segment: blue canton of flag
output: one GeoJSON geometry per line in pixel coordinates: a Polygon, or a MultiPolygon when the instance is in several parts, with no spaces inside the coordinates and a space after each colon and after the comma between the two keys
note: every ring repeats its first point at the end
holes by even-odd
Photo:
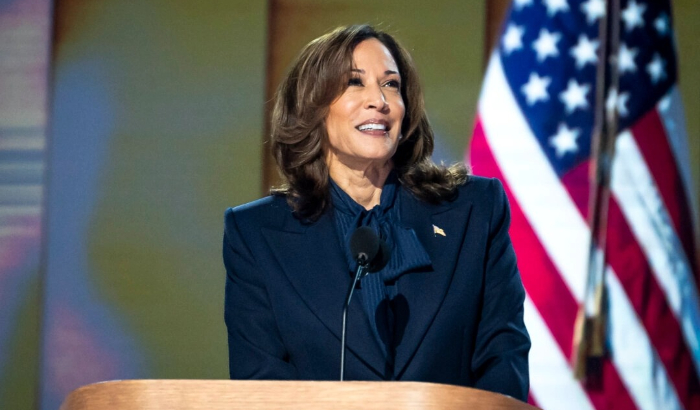
{"type": "MultiPolygon", "coordinates": [[[[605,12],[605,0],[570,1],[560,0],[515,0],[500,45],[503,68],[517,100],[545,153],[558,173],[562,175],[589,157],[595,108],[597,52],[600,46],[598,39],[598,22],[605,12]]],[[[676,64],[670,26],[670,6],[664,1],[632,2],[623,1],[620,49],[617,62],[620,75],[620,90],[609,95],[607,101],[618,109],[620,129],[626,128],[656,104],[675,82],[676,64]]]]}

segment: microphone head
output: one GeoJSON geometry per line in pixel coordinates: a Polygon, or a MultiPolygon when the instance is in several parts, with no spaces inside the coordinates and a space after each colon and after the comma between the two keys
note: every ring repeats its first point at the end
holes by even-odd
{"type": "Polygon", "coordinates": [[[379,237],[371,227],[363,226],[354,231],[350,239],[350,247],[351,253],[357,262],[363,266],[374,260],[380,250],[380,241],[379,237]]]}

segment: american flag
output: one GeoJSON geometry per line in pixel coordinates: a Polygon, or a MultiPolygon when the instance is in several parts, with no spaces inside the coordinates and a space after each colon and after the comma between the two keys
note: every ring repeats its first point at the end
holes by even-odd
{"type": "Polygon", "coordinates": [[[594,124],[597,67],[600,63],[599,21],[606,16],[606,0],[514,0],[496,49],[490,58],[479,103],[477,119],[468,158],[475,174],[496,177],[503,182],[510,201],[512,220],[510,232],[527,295],[524,318],[532,339],[530,358],[531,402],[545,409],[700,409],[700,316],[694,211],[687,144],[677,80],[677,68],[669,2],[661,0],[622,0],[620,8],[619,52],[606,63],[618,65],[619,87],[608,90],[605,106],[616,111],[619,118],[608,205],[605,250],[605,276],[609,305],[606,355],[601,364],[598,382],[575,380],[572,370],[574,325],[579,308],[585,297],[591,230],[588,221],[591,178],[591,137],[594,124]]]}

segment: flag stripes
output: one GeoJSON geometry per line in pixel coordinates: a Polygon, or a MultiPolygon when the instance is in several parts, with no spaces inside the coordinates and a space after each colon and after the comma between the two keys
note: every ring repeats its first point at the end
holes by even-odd
{"type": "MultiPolygon", "coordinates": [[[[667,276],[670,266],[658,263],[654,270],[647,261],[652,253],[661,258],[674,251],[661,249],[659,245],[646,247],[652,250],[645,252],[640,248],[639,243],[659,242],[658,237],[651,228],[643,229],[648,223],[645,213],[639,214],[643,207],[633,202],[641,196],[637,193],[626,194],[623,205],[628,211],[627,215],[623,215],[620,205],[620,195],[633,187],[637,189],[648,184],[639,184],[640,178],[635,178],[637,186],[628,181],[619,181],[630,172],[620,168],[620,164],[624,162],[638,167],[642,166],[641,158],[628,158],[631,149],[625,149],[630,140],[629,133],[623,133],[618,140],[619,147],[613,169],[613,198],[609,201],[607,252],[609,265],[615,270],[635,311],[645,328],[665,367],[671,370],[672,378],[679,392],[698,391],[700,387],[694,374],[693,357],[684,340],[686,334],[692,340],[697,340],[697,332],[700,328],[699,322],[691,323],[688,319],[697,316],[696,302],[697,296],[694,286],[686,286],[681,289],[678,283],[684,283],[684,278],[667,276]],[[686,319],[685,333],[681,329],[681,314],[680,297],[682,291],[690,300],[683,304],[690,312],[686,319]],[[633,234],[630,227],[635,227],[638,232],[633,234]],[[668,306],[676,301],[676,306],[668,306]]],[[[567,190],[584,218],[587,208],[589,191],[585,189],[567,190]]],[[[569,179],[578,181],[585,179],[590,164],[584,163],[568,175],[569,179]]],[[[692,401],[689,395],[681,394],[684,402],[692,401]]],[[[693,401],[694,405],[686,408],[700,408],[700,403],[693,401]]],[[[569,187],[566,177],[563,181],[565,187],[569,187]]],[[[699,400],[697,395],[693,400],[699,400]]]]}
{"type": "MultiPolygon", "coordinates": [[[[552,353],[550,338],[555,341],[565,360],[569,360],[572,353],[573,330],[577,312],[577,302],[538,240],[537,236],[530,226],[518,203],[513,200],[513,194],[508,183],[504,182],[503,186],[511,204],[511,239],[516,250],[527,247],[528,252],[518,254],[518,265],[528,297],[536,305],[544,323],[548,327],[549,333],[539,332],[531,333],[533,352],[543,342],[552,353]]],[[[586,392],[595,408],[599,410],[610,408],[623,410],[636,409],[635,404],[610,361],[606,359],[603,364],[601,374],[605,384],[604,388],[586,392]],[[595,392],[600,390],[617,393],[605,395],[595,392]]],[[[558,379],[565,380],[574,378],[569,366],[568,373],[554,372],[555,380],[535,376],[540,372],[548,373],[556,370],[549,367],[548,361],[539,361],[541,355],[530,354],[531,390],[535,398],[545,409],[570,408],[572,401],[560,406],[557,397],[557,386],[548,386],[547,381],[554,382],[558,379]],[[551,407],[543,403],[558,404],[551,407]]],[[[478,173],[506,181],[491,153],[482,130],[482,121],[478,120],[471,144],[472,162],[479,162],[478,173]]],[[[531,324],[526,316],[526,325],[529,332],[531,324]]]]}
{"type": "MultiPolygon", "coordinates": [[[[518,253],[521,274],[528,294],[564,357],[570,357],[573,325],[578,304],[582,301],[590,231],[586,222],[588,202],[588,163],[583,163],[560,180],[550,167],[510,91],[499,59],[496,53],[489,63],[480,100],[479,115],[472,140],[471,161],[476,174],[498,177],[503,181],[511,203],[513,218],[511,233],[515,249],[527,249],[527,254],[518,253]]],[[[613,197],[610,203],[608,256],[608,283],[610,291],[612,363],[604,363],[604,393],[600,398],[594,388],[586,391],[595,408],[606,408],[614,402],[616,408],[698,408],[698,392],[694,353],[688,347],[696,338],[697,288],[682,285],[683,273],[692,277],[683,246],[676,247],[676,256],[670,256],[676,267],[670,280],[667,267],[654,265],[652,256],[659,254],[658,245],[643,247],[647,241],[669,241],[668,231],[664,237],[653,231],[645,233],[643,238],[632,228],[643,227],[649,213],[633,216],[640,205],[630,201],[623,188],[613,184],[613,197]],[[672,298],[679,291],[685,296],[672,298]],[[621,206],[621,194],[626,201],[621,206]]],[[[532,395],[544,406],[547,387],[537,386],[538,380],[532,378],[532,395]]],[[[625,162],[623,154],[614,164],[637,163],[634,157],[625,162]]],[[[670,244],[684,243],[672,230],[670,244]]],[[[653,215],[664,215],[664,200],[653,215]]],[[[679,222],[684,218],[682,208],[677,206],[679,222]]],[[[624,154],[628,151],[624,145],[620,149],[624,154]]],[[[629,141],[638,140],[630,135],[629,141]]],[[[640,193],[633,197],[638,201],[640,193]]]]}
{"type": "MultiPolygon", "coordinates": [[[[688,195],[689,207],[691,210],[692,225],[697,227],[697,221],[698,209],[697,198],[691,194],[696,188],[693,184],[692,180],[688,141],[685,126],[685,121],[680,93],[676,85],[674,85],[663,99],[657,104],[656,111],[662,122],[667,140],[670,147],[686,192],[688,195]]],[[[697,266],[698,259],[696,259],[695,266],[697,266]]],[[[696,248],[697,250],[697,236],[696,239],[696,248]]]]}
{"type": "Polygon", "coordinates": [[[652,173],[645,165],[632,137],[629,132],[623,132],[618,139],[619,154],[613,164],[612,190],[634,233],[634,238],[644,250],[645,259],[653,268],[654,278],[658,281],[675,316],[682,326],[684,337],[692,355],[691,359],[695,362],[696,372],[700,367],[700,351],[697,347],[700,329],[700,313],[698,301],[698,292],[691,270],[691,266],[678,239],[668,227],[668,217],[663,207],[659,205],[657,199],[659,195],[652,180],[652,173]]]}
{"type": "Polygon", "coordinates": [[[642,327],[637,323],[630,327],[628,322],[632,320],[637,321],[635,313],[629,303],[625,303],[627,296],[614,271],[608,267],[605,277],[608,288],[610,301],[609,334],[611,356],[616,368],[639,409],[648,410],[668,409],[670,410],[683,408],[665,369],[642,327]]]}
{"type": "MultiPolygon", "coordinates": [[[[680,243],[686,254],[694,254],[695,244],[691,211],[688,200],[689,194],[686,190],[674,156],[668,143],[663,125],[656,110],[651,110],[629,129],[640,153],[641,163],[646,163],[648,168],[653,171],[650,175],[661,198],[672,223],[672,226],[680,240],[680,243]]],[[[690,261],[692,270],[696,272],[695,261],[690,261]]],[[[694,281],[696,284],[698,280],[696,276],[694,281]]]]}
{"type": "Polygon", "coordinates": [[[551,326],[545,323],[531,299],[527,296],[524,308],[524,318],[533,343],[530,353],[530,359],[540,364],[537,368],[533,368],[530,373],[531,389],[533,394],[538,400],[537,404],[544,409],[564,408],[573,401],[579,404],[579,408],[583,410],[594,410],[593,406],[581,385],[574,379],[569,369],[568,356],[564,354],[550,332],[551,326]]]}

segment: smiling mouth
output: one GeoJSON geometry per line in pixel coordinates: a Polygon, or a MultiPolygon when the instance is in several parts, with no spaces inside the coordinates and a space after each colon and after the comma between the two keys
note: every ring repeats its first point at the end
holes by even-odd
{"type": "Polygon", "coordinates": [[[356,128],[360,131],[376,131],[387,132],[388,130],[387,126],[383,124],[373,123],[366,123],[368,124],[363,124],[357,127],[356,128]]]}

